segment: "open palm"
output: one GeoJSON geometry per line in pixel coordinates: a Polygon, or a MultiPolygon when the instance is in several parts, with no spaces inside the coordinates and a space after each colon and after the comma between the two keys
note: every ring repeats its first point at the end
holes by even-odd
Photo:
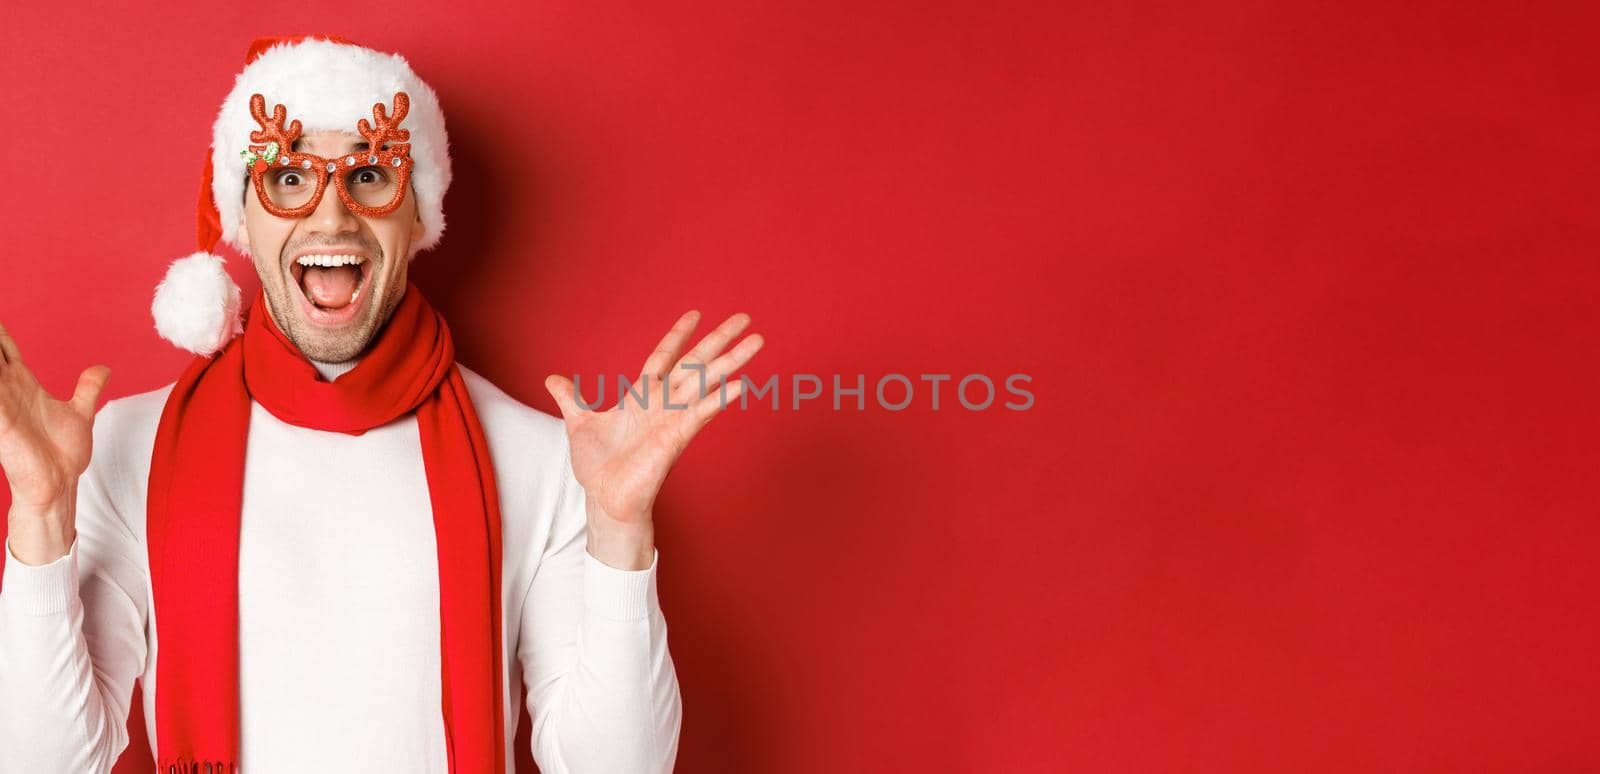
{"type": "Polygon", "coordinates": [[[110,369],[103,365],[93,366],[82,373],[72,397],[66,401],[55,400],[40,384],[23,361],[19,349],[6,330],[0,325],[0,465],[10,486],[14,505],[42,509],[63,497],[87,468],[92,450],[92,428],[96,401],[109,376],[110,369]]]}
{"type": "Polygon", "coordinates": [[[701,317],[695,310],[682,315],[643,364],[634,394],[648,396],[648,401],[626,396],[609,410],[589,410],[578,404],[572,379],[557,375],[547,377],[545,385],[559,405],[568,435],[574,475],[587,493],[591,507],[598,507],[606,516],[622,524],[647,523],[651,517],[654,500],[671,467],[701,428],[742,393],[743,380],[733,379],[721,390],[722,379],[735,376],[763,345],[761,334],[750,334],[729,350],[727,345],[751,323],[749,315],[741,313],[729,317],[688,352],[679,356],[701,317]],[[704,367],[704,394],[701,379],[695,366],[704,367]]]}

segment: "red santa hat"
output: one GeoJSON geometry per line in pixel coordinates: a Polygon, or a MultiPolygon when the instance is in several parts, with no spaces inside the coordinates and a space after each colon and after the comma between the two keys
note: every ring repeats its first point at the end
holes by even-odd
{"type": "Polygon", "coordinates": [[[442,202],[452,178],[444,117],[434,90],[417,76],[403,57],[359,46],[336,36],[261,37],[251,44],[244,67],[222,105],[213,128],[213,141],[204,166],[197,211],[199,251],[173,262],[156,290],[151,310],[158,334],[181,348],[203,355],[213,355],[241,331],[241,292],[225,270],[223,258],[212,251],[220,239],[247,256],[250,247],[243,239],[244,196],[250,192],[246,156],[252,131],[259,129],[249,106],[252,94],[262,94],[269,105],[281,105],[306,131],[352,131],[363,117],[371,117],[374,104],[388,104],[397,92],[406,92],[410,104],[405,123],[410,133],[410,184],[424,229],[422,237],[411,244],[411,255],[438,244],[445,226],[442,202]]]}

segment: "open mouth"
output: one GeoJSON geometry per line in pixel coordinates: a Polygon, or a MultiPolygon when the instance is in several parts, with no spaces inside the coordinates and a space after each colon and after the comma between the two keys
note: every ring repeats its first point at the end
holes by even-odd
{"type": "Polygon", "coordinates": [[[302,296],[302,310],[312,322],[327,325],[336,325],[353,319],[362,305],[362,300],[373,270],[373,262],[360,254],[313,253],[300,256],[290,265],[291,275],[302,296]]]}

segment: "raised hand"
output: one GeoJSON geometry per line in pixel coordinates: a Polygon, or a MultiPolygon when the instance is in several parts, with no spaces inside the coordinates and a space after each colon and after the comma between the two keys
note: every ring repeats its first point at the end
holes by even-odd
{"type": "Polygon", "coordinates": [[[741,312],[728,318],[687,353],[680,355],[701,317],[695,310],[682,315],[643,364],[634,394],[645,393],[650,399],[642,402],[629,395],[607,411],[587,410],[576,401],[573,381],[561,375],[549,375],[544,383],[560,408],[569,439],[574,475],[587,493],[590,553],[610,566],[633,570],[648,568],[653,554],[653,503],[668,472],[694,436],[729,403],[738,399],[744,385],[737,372],[764,346],[761,334],[750,334],[729,350],[728,345],[750,325],[750,316],[741,312]],[[695,366],[704,367],[704,395],[700,372],[695,366]],[[729,378],[725,391],[720,388],[723,378],[729,378]]]}
{"type": "Polygon", "coordinates": [[[65,554],[71,545],[77,481],[87,467],[92,453],[92,429],[96,403],[111,373],[106,365],[96,365],[81,373],[71,399],[60,402],[47,393],[24,363],[19,348],[4,327],[0,325],[0,466],[10,487],[12,503],[8,521],[9,540],[16,557],[29,564],[47,563],[65,554]]]}

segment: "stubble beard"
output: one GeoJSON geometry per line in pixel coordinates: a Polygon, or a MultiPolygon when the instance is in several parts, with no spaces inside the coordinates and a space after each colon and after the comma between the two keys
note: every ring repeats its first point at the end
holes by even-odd
{"type": "MultiPolygon", "coordinates": [[[[302,318],[300,308],[302,290],[292,286],[293,276],[288,273],[287,245],[280,268],[280,279],[269,288],[266,297],[272,315],[287,338],[309,359],[329,363],[345,362],[361,354],[367,347],[398,305],[399,299],[394,289],[386,286],[381,289],[382,297],[373,299],[367,308],[363,309],[350,327],[336,332],[320,328],[302,318]]],[[[369,284],[382,284],[381,274],[385,267],[379,263],[368,280],[369,284]]],[[[363,288],[363,293],[380,292],[378,287],[363,288]]],[[[404,287],[403,281],[399,281],[400,288],[404,287]]]]}

